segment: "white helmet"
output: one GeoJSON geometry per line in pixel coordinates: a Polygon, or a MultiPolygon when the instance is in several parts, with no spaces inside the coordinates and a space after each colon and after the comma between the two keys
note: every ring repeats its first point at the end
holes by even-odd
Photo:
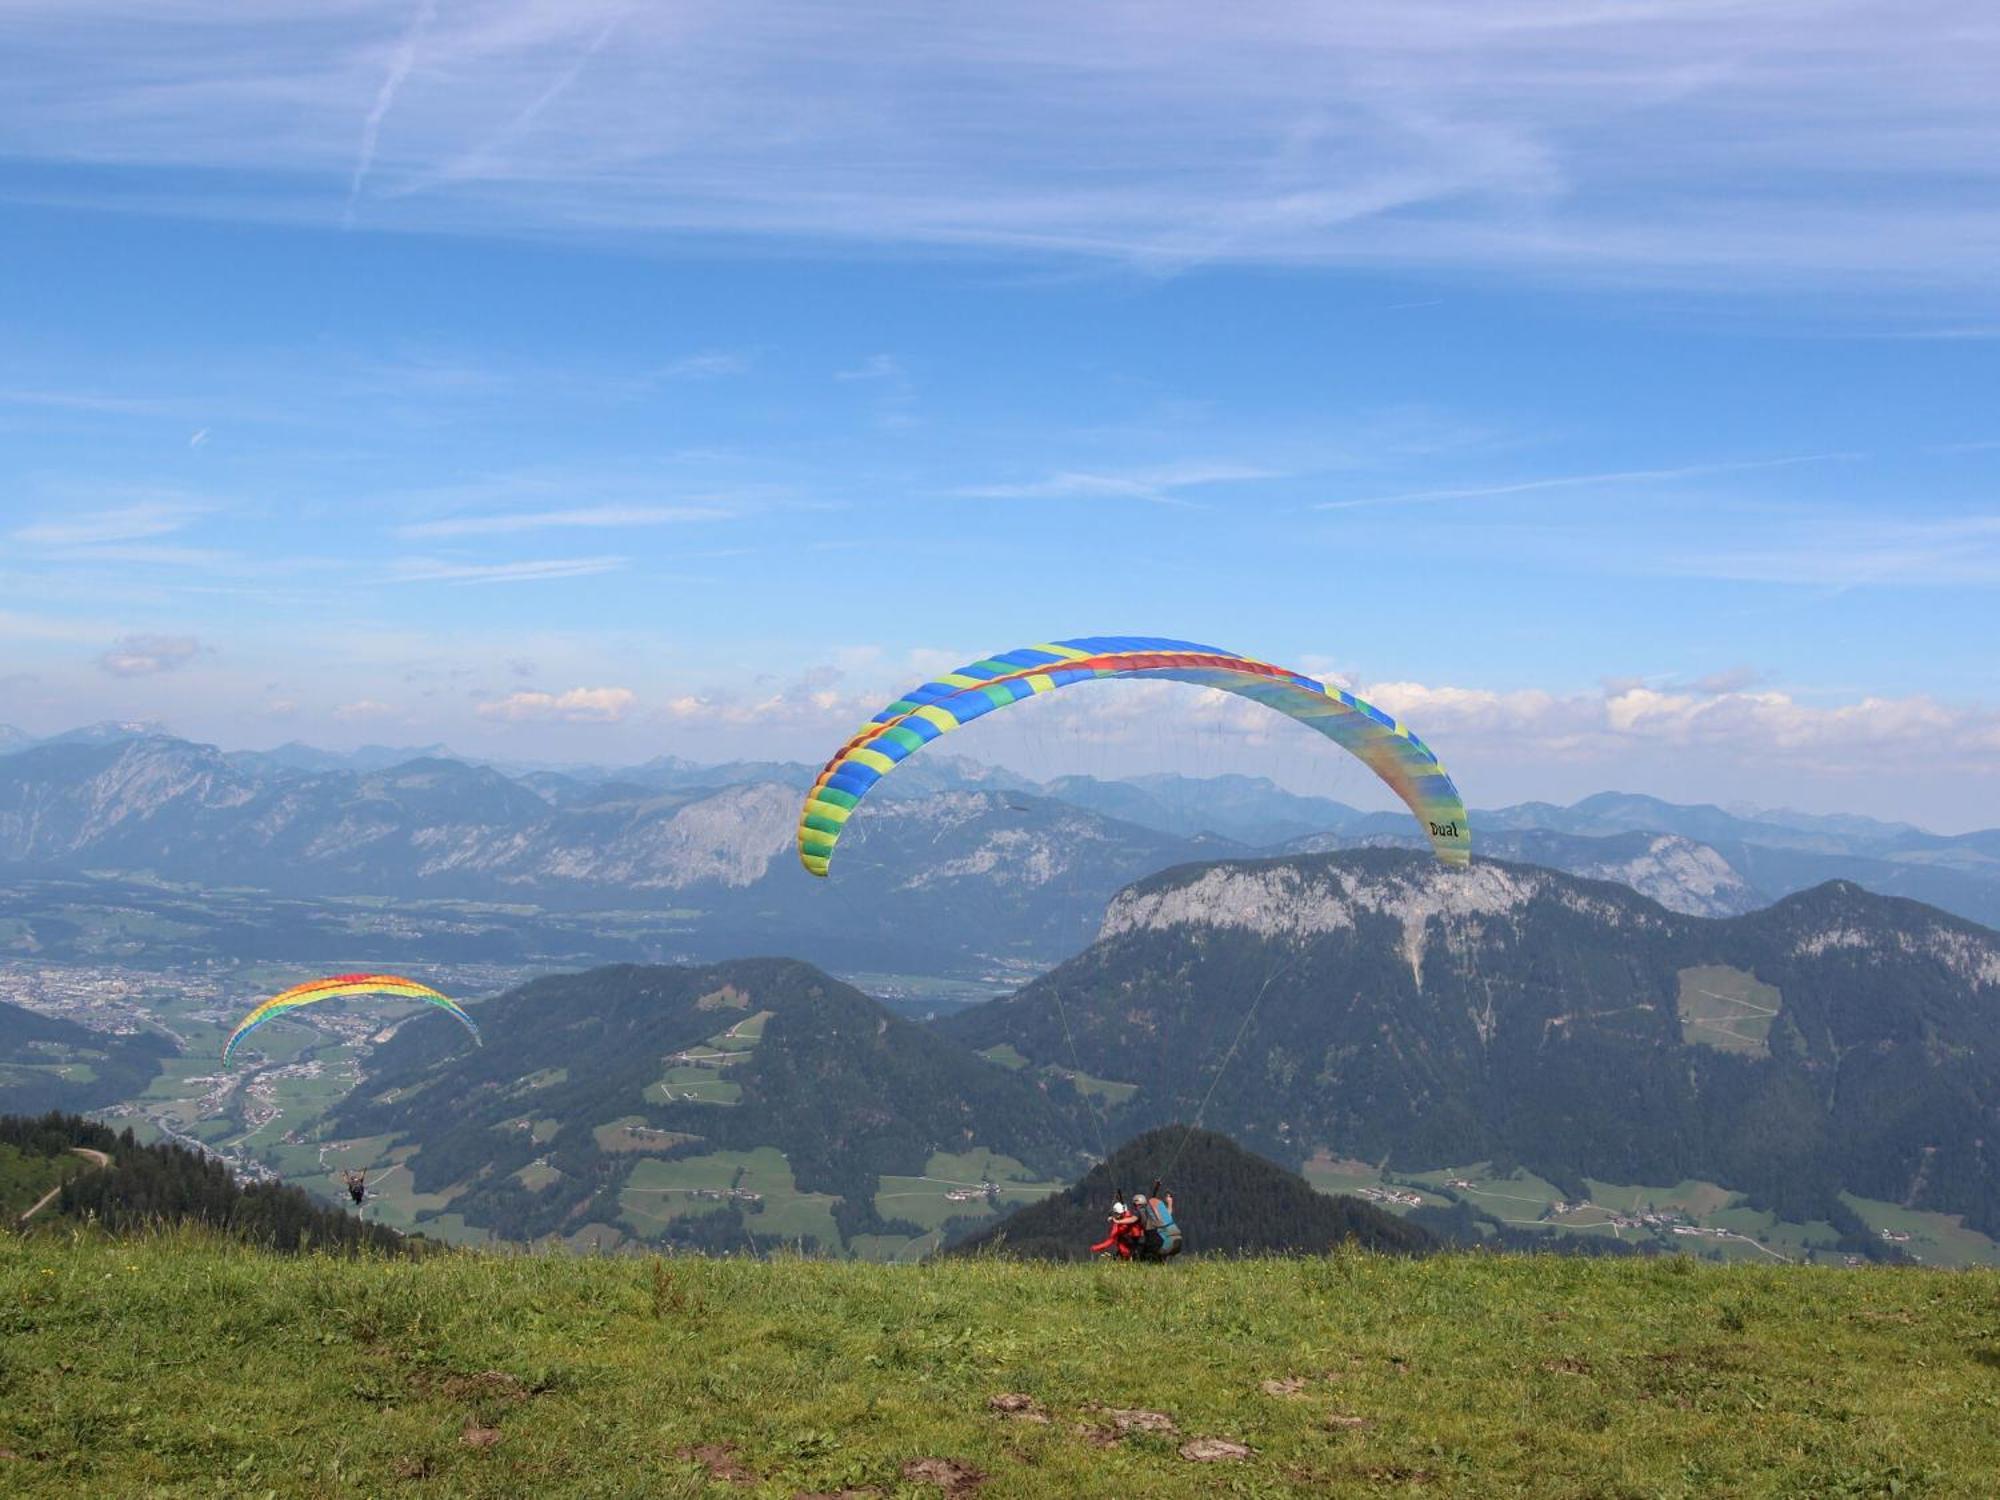
{"type": "Polygon", "coordinates": [[[1147,1201],[1147,1197],[1144,1193],[1134,1194],[1133,1202],[1136,1204],[1142,1204],[1147,1201]]]}
{"type": "Polygon", "coordinates": [[[1115,1202],[1112,1206],[1112,1212],[1114,1216],[1123,1216],[1127,1211],[1127,1206],[1122,1202],[1115,1202]]]}

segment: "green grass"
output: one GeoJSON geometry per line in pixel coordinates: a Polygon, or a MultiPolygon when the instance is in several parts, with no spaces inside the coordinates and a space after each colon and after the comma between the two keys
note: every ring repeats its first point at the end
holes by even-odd
{"type": "Polygon", "coordinates": [[[1768,1040],[1770,1028],[1781,1007],[1781,992],[1744,971],[1725,966],[1698,966],[1679,971],[1678,1011],[1684,1040],[1759,1058],[1769,1055],[1768,1040]]]}
{"type": "Polygon", "coordinates": [[[0,1222],[10,1223],[61,1182],[87,1169],[89,1164],[82,1158],[69,1154],[53,1157],[28,1154],[11,1145],[0,1143],[0,1222]]]}
{"type": "Polygon", "coordinates": [[[648,1125],[641,1116],[627,1116],[596,1127],[593,1132],[593,1139],[600,1150],[610,1153],[658,1153],[701,1139],[696,1135],[659,1129],[648,1125]]]}
{"type": "Polygon", "coordinates": [[[754,1235],[794,1239],[811,1235],[827,1253],[837,1253],[842,1243],[832,1215],[832,1195],[801,1192],[783,1153],[772,1146],[745,1151],[724,1151],[670,1161],[644,1160],[635,1165],[618,1198],[628,1229],[642,1238],[657,1236],[672,1218],[710,1213],[726,1206],[726,1201],[698,1195],[736,1188],[763,1195],[762,1206],[744,1206],[745,1224],[754,1235]]]}
{"type": "Polygon", "coordinates": [[[911,1459],[953,1458],[989,1476],[980,1497],[1362,1496],[1705,1497],[1988,1496],[2000,1465],[1999,1272],[1942,1274],[1482,1256],[1187,1262],[1157,1271],[1103,1264],[1052,1267],[979,1260],[913,1267],[818,1262],[462,1254],[416,1263],[277,1257],[181,1234],[130,1242],[0,1236],[0,1482],[9,1495],[783,1496],[864,1488],[888,1498],[938,1494],[901,1477],[911,1459]],[[1107,1407],[1165,1412],[1181,1430],[1098,1446],[1077,1429],[1108,1426],[1107,1407]],[[1247,1461],[1205,1467],[1177,1455],[1190,1437],[1230,1437],[1253,1448],[1247,1461]],[[678,1456],[703,1444],[741,1464],[749,1482],[711,1485],[701,1460],[678,1456]],[[1030,1394],[1052,1419],[1028,1423],[987,1409],[999,1392],[1030,1394]],[[1262,1382],[1294,1378],[1297,1394],[1266,1394],[1262,1382]]]}
{"type": "Polygon", "coordinates": [[[1449,1191],[1504,1222],[1532,1229],[1544,1210],[1565,1199],[1561,1190],[1540,1177],[1519,1169],[1506,1176],[1493,1176],[1487,1163],[1476,1164],[1411,1175],[1411,1181],[1449,1191]],[[1450,1189],[1451,1181],[1467,1181],[1474,1185],[1469,1188],[1450,1189]]]}
{"type": "Polygon", "coordinates": [[[1907,1209],[1899,1205],[1843,1193],[1842,1198],[1873,1230],[1908,1235],[1908,1240],[1897,1242],[1900,1248],[1925,1265],[1951,1267],[2000,1265],[2000,1245],[1979,1232],[1965,1227],[1960,1216],[1907,1209]]]}
{"type": "Polygon", "coordinates": [[[1741,1201],[1742,1195],[1709,1182],[1689,1179],[1670,1187],[1602,1182],[1595,1179],[1585,1179],[1592,1202],[1626,1214],[1645,1212],[1681,1213],[1695,1219],[1711,1218],[1741,1201]]]}
{"type": "Polygon", "coordinates": [[[979,1055],[1011,1071],[1018,1071],[1030,1065],[1030,1060],[1010,1043],[1001,1043],[980,1051],[979,1055]]]}
{"type": "Polygon", "coordinates": [[[715,1069],[689,1065],[669,1068],[661,1081],[648,1086],[642,1093],[647,1101],[657,1103],[682,1102],[734,1105],[741,1101],[742,1085],[721,1077],[715,1069]]]}
{"type": "Polygon", "coordinates": [[[1120,1081],[1099,1078],[1078,1070],[1050,1064],[1040,1070],[1049,1076],[1067,1079],[1081,1093],[1109,1107],[1117,1107],[1129,1101],[1138,1091],[1138,1085],[1120,1081]]]}

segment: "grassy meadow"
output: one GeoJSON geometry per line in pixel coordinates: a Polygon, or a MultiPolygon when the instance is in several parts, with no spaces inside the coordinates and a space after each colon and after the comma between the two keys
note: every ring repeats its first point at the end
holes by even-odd
{"type": "Polygon", "coordinates": [[[1991,1495],[2000,1466],[2000,1274],[1466,1255],[1413,1262],[1356,1254],[1320,1259],[1060,1266],[977,1260],[907,1267],[845,1263],[452,1253],[414,1262],[274,1256],[180,1232],[121,1244],[68,1234],[0,1238],[0,1492],[23,1495],[885,1496],[1510,1495],[1548,1497],[1991,1495]],[[1241,1446],[1202,1462],[1203,1440],[1241,1446]]]}

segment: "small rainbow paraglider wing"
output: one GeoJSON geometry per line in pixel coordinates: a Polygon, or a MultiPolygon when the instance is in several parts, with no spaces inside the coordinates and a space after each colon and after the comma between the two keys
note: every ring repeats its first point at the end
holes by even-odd
{"type": "Polygon", "coordinates": [[[226,1069],[242,1039],[271,1018],[330,999],[363,995],[419,999],[451,1014],[479,1044],[481,1039],[474,1021],[455,1000],[428,986],[400,976],[372,974],[351,974],[323,978],[294,986],[260,1003],[241,1019],[225,1043],[221,1060],[226,1069]]]}

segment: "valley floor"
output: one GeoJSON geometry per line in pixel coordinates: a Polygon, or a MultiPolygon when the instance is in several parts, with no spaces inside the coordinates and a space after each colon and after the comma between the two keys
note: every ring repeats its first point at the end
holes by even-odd
{"type": "Polygon", "coordinates": [[[0,1237],[0,1492],[28,1495],[881,1495],[1079,1496],[1338,1495],[1707,1496],[1990,1495],[2000,1466],[2000,1274],[1485,1256],[1190,1262],[1164,1268],[967,1261],[901,1268],[842,1263],[445,1254],[417,1262],[274,1257],[181,1233],[120,1244],[62,1236],[0,1237]],[[1247,1449],[1204,1462],[1204,1439],[1247,1449]]]}

